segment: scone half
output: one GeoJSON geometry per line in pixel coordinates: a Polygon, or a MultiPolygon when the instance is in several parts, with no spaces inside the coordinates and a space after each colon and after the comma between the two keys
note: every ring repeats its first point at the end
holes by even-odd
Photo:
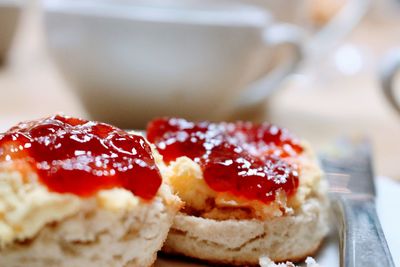
{"type": "MultiPolygon", "coordinates": [[[[168,253],[188,256],[209,262],[233,265],[257,265],[261,256],[266,256],[274,261],[299,261],[315,253],[328,231],[328,201],[326,195],[326,185],[315,157],[309,145],[301,141],[295,143],[294,137],[289,137],[287,131],[277,128],[283,143],[267,143],[270,134],[278,131],[270,125],[255,125],[248,123],[193,123],[178,119],[164,119],[152,121],[147,130],[149,138],[156,146],[167,161],[166,171],[167,177],[173,188],[184,202],[185,206],[175,218],[163,250],[168,253]],[[254,173],[254,169],[246,169],[241,165],[238,170],[247,172],[245,176],[238,176],[229,168],[229,172],[242,180],[232,180],[224,168],[215,170],[210,161],[218,161],[219,166],[228,166],[226,158],[229,154],[225,148],[234,144],[233,150],[263,148],[262,153],[279,152],[278,158],[294,168],[295,179],[291,187],[285,191],[278,186],[274,196],[262,198],[255,187],[264,185],[253,175],[247,175],[254,173]],[[224,191],[220,190],[225,185],[222,181],[235,183],[234,189],[224,191]],[[186,149],[193,142],[192,146],[205,148],[201,154],[186,149]],[[210,150],[210,141],[224,148],[216,151],[210,150]],[[263,136],[263,140],[254,144],[254,136],[263,136]],[[246,180],[248,177],[261,183],[248,184],[246,180]],[[247,191],[252,190],[255,194],[248,194],[242,190],[246,185],[247,191]],[[215,179],[219,181],[217,191],[214,183],[215,179]],[[206,176],[211,173],[219,177],[206,176]],[[250,145],[244,141],[252,140],[250,145]],[[212,157],[214,152],[219,157],[212,157]],[[193,137],[199,138],[195,143],[193,137]],[[242,137],[247,134],[251,137],[242,137]]],[[[246,164],[252,161],[245,153],[246,164]]],[[[277,183],[291,182],[280,178],[277,183]]],[[[242,160],[235,153],[234,161],[242,160]]],[[[265,170],[267,174],[269,169],[265,167],[256,170],[265,170]]]]}
{"type": "Polygon", "coordinates": [[[127,133],[108,125],[62,116],[55,116],[45,119],[20,124],[0,137],[0,266],[15,267],[29,266],[34,267],[50,266],[67,267],[113,267],[134,266],[143,267],[152,265],[166,238],[174,217],[180,206],[180,200],[171,193],[170,189],[163,181],[158,166],[160,160],[143,137],[127,133]],[[49,162],[45,156],[46,152],[54,159],[49,162]],[[68,146],[64,151],[56,148],[68,146]],[[100,154],[96,154],[101,149],[105,149],[100,154]],[[85,154],[84,158],[75,157],[85,154]]]}

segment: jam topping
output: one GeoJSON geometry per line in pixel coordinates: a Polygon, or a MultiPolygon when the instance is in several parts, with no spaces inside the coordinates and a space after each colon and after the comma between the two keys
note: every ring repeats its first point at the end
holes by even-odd
{"type": "Polygon", "coordinates": [[[29,163],[38,174],[40,181],[52,191],[60,193],[71,193],[81,196],[90,196],[100,190],[121,187],[144,199],[148,200],[154,197],[162,182],[162,178],[153,158],[150,147],[143,137],[131,134],[110,125],[103,123],[57,115],[44,119],[21,123],[4,134],[0,134],[0,161],[23,160],[29,163]]]}
{"type": "Polygon", "coordinates": [[[284,191],[287,195],[294,194],[299,184],[297,167],[289,163],[288,157],[295,157],[303,151],[303,147],[299,143],[288,131],[271,124],[254,124],[247,122],[225,123],[215,123],[205,122],[193,123],[182,119],[170,118],[160,118],[152,121],[147,128],[147,136],[150,142],[154,143],[167,163],[182,156],[186,156],[199,163],[202,169],[205,181],[210,188],[218,192],[226,192],[252,200],[258,200],[267,203],[275,200],[278,192],[284,191]]]}

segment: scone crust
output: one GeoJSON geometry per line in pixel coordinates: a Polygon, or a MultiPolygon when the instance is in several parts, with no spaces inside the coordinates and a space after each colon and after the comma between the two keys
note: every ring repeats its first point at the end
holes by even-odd
{"type": "Polygon", "coordinates": [[[310,197],[302,206],[297,214],[274,218],[266,221],[252,220],[228,220],[220,221],[187,215],[180,213],[175,217],[173,226],[163,247],[164,252],[175,254],[182,254],[186,256],[220,264],[243,265],[257,265],[260,256],[267,255],[272,260],[277,262],[288,261],[299,261],[314,253],[318,248],[328,231],[328,225],[327,204],[325,200],[310,197]]]}

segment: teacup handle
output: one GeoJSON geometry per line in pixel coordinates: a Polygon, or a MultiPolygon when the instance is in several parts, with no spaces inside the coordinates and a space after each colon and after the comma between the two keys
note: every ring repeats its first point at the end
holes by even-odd
{"type": "Polygon", "coordinates": [[[400,71],[400,50],[395,50],[387,55],[385,58],[381,69],[380,76],[382,87],[384,94],[389,103],[400,113],[400,103],[396,100],[395,93],[395,88],[394,86],[396,74],[400,71]]]}
{"type": "Polygon", "coordinates": [[[239,110],[249,108],[263,103],[268,96],[279,88],[279,86],[285,78],[295,70],[303,58],[303,51],[302,42],[304,38],[303,30],[298,27],[291,24],[278,24],[267,28],[263,33],[263,39],[267,47],[272,47],[275,49],[280,46],[287,45],[292,52],[288,57],[286,61],[278,64],[274,69],[270,70],[267,74],[256,81],[252,82],[239,96],[236,101],[234,107],[239,110]]]}

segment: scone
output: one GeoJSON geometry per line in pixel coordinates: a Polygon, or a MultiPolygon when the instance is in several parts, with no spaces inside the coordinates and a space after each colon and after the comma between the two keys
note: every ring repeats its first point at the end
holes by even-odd
{"type": "Polygon", "coordinates": [[[57,115],[40,120],[21,123],[0,136],[0,266],[15,267],[41,267],[45,266],[70,267],[94,267],[151,266],[155,260],[157,252],[165,241],[174,216],[180,207],[180,201],[164,183],[157,164],[159,160],[144,137],[126,132],[106,124],[57,115]]]}
{"type": "Polygon", "coordinates": [[[316,159],[309,145],[296,139],[288,131],[269,124],[255,124],[243,122],[229,123],[190,122],[182,119],[161,118],[153,121],[147,126],[147,138],[154,143],[166,163],[166,176],[172,186],[184,203],[184,207],[176,217],[163,249],[166,253],[179,254],[211,262],[233,265],[256,265],[261,256],[265,255],[274,261],[298,261],[315,252],[318,248],[328,230],[328,216],[326,186],[316,159]]]}

